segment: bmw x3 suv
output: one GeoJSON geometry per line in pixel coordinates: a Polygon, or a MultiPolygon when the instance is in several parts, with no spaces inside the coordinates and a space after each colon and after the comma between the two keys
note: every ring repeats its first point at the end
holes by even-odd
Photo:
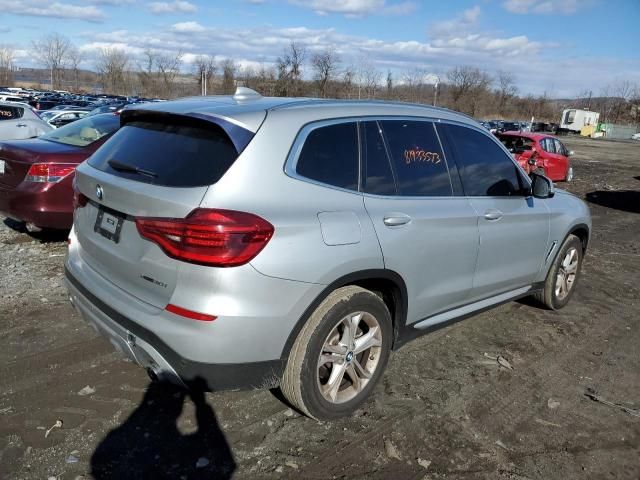
{"type": "Polygon", "coordinates": [[[279,387],[289,402],[309,416],[325,420],[348,414],[366,399],[382,375],[391,351],[420,334],[503,302],[531,295],[552,310],[564,307],[575,290],[591,229],[590,211],[579,198],[554,188],[550,180],[537,174],[530,179],[500,142],[471,118],[451,111],[426,106],[386,102],[269,98],[241,88],[234,96],[199,98],[133,106],[121,112],[121,129],[76,170],[74,222],[65,269],[71,301],[83,316],[121,350],[149,371],[151,377],[214,390],[279,387]]]}

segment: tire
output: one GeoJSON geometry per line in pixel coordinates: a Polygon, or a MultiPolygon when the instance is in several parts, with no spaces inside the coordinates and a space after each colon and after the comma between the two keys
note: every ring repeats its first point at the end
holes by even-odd
{"type": "Polygon", "coordinates": [[[573,180],[574,176],[574,172],[572,167],[569,167],[565,178],[565,182],[570,182],[573,180]]]}
{"type": "Polygon", "coordinates": [[[546,175],[546,173],[544,169],[540,167],[536,168],[533,172],[539,175],[546,175]]]}
{"type": "Polygon", "coordinates": [[[545,281],[543,290],[535,294],[535,299],[551,310],[557,310],[564,307],[568,302],[575,291],[576,285],[579,279],[583,257],[582,243],[578,237],[574,235],[569,235],[563,243],[550,268],[545,281]],[[566,281],[561,280],[562,275],[566,281]]]}
{"type": "Polygon", "coordinates": [[[283,394],[291,404],[309,417],[319,420],[329,420],[348,415],[364,402],[382,375],[388,360],[392,342],[393,328],[389,310],[381,298],[372,292],[357,286],[346,286],[333,291],[318,307],[309,318],[297,337],[289,356],[280,387],[283,394]],[[355,325],[355,337],[352,332],[346,325],[355,325]],[[366,347],[370,346],[358,352],[358,348],[366,347]],[[358,347],[358,339],[363,344],[358,347]]]}

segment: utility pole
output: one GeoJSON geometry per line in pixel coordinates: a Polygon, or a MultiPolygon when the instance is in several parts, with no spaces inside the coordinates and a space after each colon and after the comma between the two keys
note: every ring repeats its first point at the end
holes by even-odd
{"type": "Polygon", "coordinates": [[[436,77],[436,80],[434,86],[434,93],[433,106],[437,106],[437,100],[438,88],[440,80],[439,77],[436,77]]]}

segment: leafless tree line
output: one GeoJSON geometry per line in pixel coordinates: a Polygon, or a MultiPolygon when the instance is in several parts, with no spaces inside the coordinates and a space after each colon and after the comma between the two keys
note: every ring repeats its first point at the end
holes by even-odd
{"type": "MultiPolygon", "coordinates": [[[[346,65],[334,48],[312,51],[298,42],[290,42],[272,65],[243,66],[229,58],[218,61],[213,56],[201,55],[190,64],[191,72],[187,73],[183,52],[164,52],[148,49],[141,55],[134,57],[125,51],[115,48],[102,48],[93,59],[86,58],[65,36],[52,34],[32,42],[33,57],[48,71],[49,82],[54,89],[93,90],[97,84],[107,93],[164,98],[197,95],[205,91],[209,94],[231,94],[239,84],[271,96],[306,96],[326,98],[364,99],[373,98],[439,105],[463,112],[478,118],[531,119],[558,121],[562,108],[589,108],[601,112],[601,120],[614,123],[640,123],[640,85],[622,80],[606,86],[595,96],[590,92],[582,92],[573,99],[563,101],[551,99],[547,94],[539,95],[519,94],[515,77],[511,72],[499,71],[494,77],[472,66],[457,66],[439,78],[420,68],[412,68],[401,74],[380,71],[366,56],[346,65]],[[84,63],[88,68],[80,69],[84,63]]],[[[0,86],[12,84],[13,49],[0,46],[0,86]]]]}

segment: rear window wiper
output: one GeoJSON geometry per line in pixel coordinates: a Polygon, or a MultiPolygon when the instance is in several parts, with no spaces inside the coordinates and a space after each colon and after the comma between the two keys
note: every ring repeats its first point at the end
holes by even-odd
{"type": "Polygon", "coordinates": [[[139,174],[147,176],[154,178],[157,178],[157,173],[147,170],[145,170],[135,166],[120,162],[114,159],[107,162],[111,168],[117,171],[128,172],[139,174]]]}

